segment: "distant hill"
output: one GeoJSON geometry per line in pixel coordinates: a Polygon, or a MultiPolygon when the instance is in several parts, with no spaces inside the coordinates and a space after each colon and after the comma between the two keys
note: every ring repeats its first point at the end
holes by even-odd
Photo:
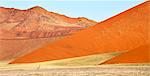
{"type": "Polygon", "coordinates": [[[77,18],[71,18],[64,15],[62,15],[52,12],[50,12],[46,10],[41,7],[37,6],[34,7],[26,10],[21,10],[12,8],[8,8],[0,7],[0,39],[25,38],[40,38],[51,37],[62,36],[67,35],[75,31],[82,29],[86,27],[95,25],[97,22],[90,20],[86,18],[81,17],[77,18]]]}

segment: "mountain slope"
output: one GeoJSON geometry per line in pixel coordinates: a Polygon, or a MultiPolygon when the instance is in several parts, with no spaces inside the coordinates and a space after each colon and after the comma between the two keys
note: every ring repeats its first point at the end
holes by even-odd
{"type": "Polygon", "coordinates": [[[76,57],[84,56],[88,55],[104,53],[117,51],[126,50],[130,50],[140,46],[146,43],[147,43],[148,37],[148,28],[146,27],[149,27],[148,22],[149,14],[148,16],[149,10],[149,5],[148,7],[149,2],[147,1],[137,6],[119,14],[96,25],[92,27],[90,27],[84,30],[74,33],[74,34],[63,39],[49,44],[46,46],[36,50],[31,53],[30,53],[11,62],[12,63],[29,63],[46,61],[62,59],[76,57]]]}
{"type": "Polygon", "coordinates": [[[54,35],[59,36],[61,36],[60,33],[64,35],[63,36],[71,33],[71,32],[79,30],[85,28],[85,27],[95,25],[97,22],[80,17],[81,18],[70,18],[66,16],[51,12],[49,12],[46,10],[38,6],[31,8],[27,10],[22,10],[11,8],[5,8],[1,7],[0,10],[0,18],[1,16],[0,23],[0,32],[2,32],[0,36],[1,39],[8,39],[16,37],[19,38],[23,37],[26,38],[31,38],[48,37],[52,37],[50,36],[54,33],[53,32],[57,33],[54,35]]]}

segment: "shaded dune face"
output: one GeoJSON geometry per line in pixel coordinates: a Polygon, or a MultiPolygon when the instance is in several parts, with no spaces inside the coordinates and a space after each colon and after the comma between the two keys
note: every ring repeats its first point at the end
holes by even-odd
{"type": "Polygon", "coordinates": [[[57,40],[57,38],[53,39],[54,38],[40,38],[38,39],[23,39],[17,40],[19,39],[15,40],[16,39],[8,40],[0,40],[0,59],[1,61],[5,60],[3,61],[7,60],[11,60],[24,55],[29,53],[36,49],[44,46],[48,43],[50,43],[56,40],[57,40]]]}
{"type": "Polygon", "coordinates": [[[150,55],[149,57],[150,53],[150,49],[149,45],[143,45],[145,46],[141,46],[137,48],[130,50],[127,52],[113,58],[101,64],[111,64],[126,63],[149,63],[150,61],[150,55]]]}
{"type": "Polygon", "coordinates": [[[38,62],[55,60],[69,58],[83,56],[95,54],[99,54],[103,53],[112,52],[118,51],[129,50],[136,48],[147,43],[148,39],[148,26],[149,28],[148,21],[149,15],[147,15],[149,12],[148,1],[146,2],[141,4],[137,6],[122,13],[104,21],[99,23],[92,27],[90,27],[84,30],[74,33],[74,34],[63,39],[49,44],[46,46],[36,50],[32,52],[13,61],[10,63],[29,63],[38,62]]]}

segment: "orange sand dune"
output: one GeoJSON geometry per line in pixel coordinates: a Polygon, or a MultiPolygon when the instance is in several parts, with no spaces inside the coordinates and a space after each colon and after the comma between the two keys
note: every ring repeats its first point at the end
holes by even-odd
{"type": "Polygon", "coordinates": [[[104,21],[92,27],[90,27],[84,30],[77,32],[72,35],[65,38],[61,40],[51,43],[44,47],[36,50],[33,52],[26,55],[22,57],[18,58],[12,62],[10,63],[29,63],[47,61],[61,59],[76,57],[89,55],[94,54],[103,53],[126,50],[130,50],[140,46],[146,43],[147,43],[148,37],[148,20],[149,16],[148,15],[149,11],[148,2],[149,4],[148,0],[147,2],[141,4],[122,13],[104,21]]]}
{"type": "Polygon", "coordinates": [[[135,49],[131,50],[116,57],[111,59],[112,60],[109,60],[103,63],[104,64],[110,64],[125,63],[146,63],[150,62],[150,49],[149,45],[143,45],[145,46],[141,46],[135,49]]]}

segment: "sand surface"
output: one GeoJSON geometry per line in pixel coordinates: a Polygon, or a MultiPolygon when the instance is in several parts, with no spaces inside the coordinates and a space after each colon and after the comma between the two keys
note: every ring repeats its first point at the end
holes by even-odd
{"type": "Polygon", "coordinates": [[[13,70],[0,70],[0,76],[150,76],[150,66],[100,66],[98,67],[84,67],[68,68],[53,68],[43,69],[39,68],[30,70],[17,69],[13,70]]]}

